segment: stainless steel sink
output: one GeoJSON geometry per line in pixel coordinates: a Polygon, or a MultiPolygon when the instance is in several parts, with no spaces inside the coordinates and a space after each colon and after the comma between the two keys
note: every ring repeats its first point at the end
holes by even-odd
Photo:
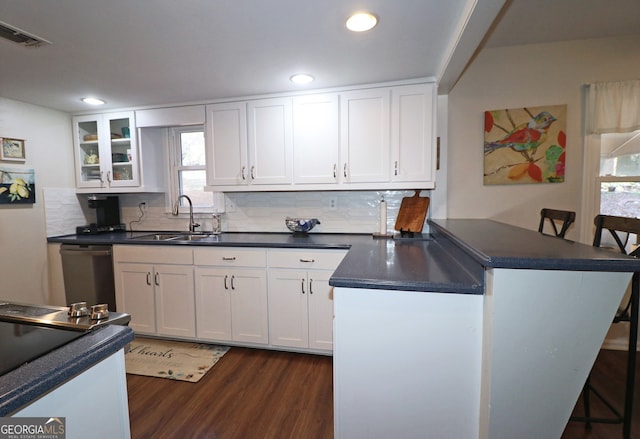
{"type": "Polygon", "coordinates": [[[209,238],[210,235],[206,234],[187,234],[183,235],[180,235],[173,238],[170,238],[166,240],[177,241],[198,241],[204,239],[209,238]]]}
{"type": "Polygon", "coordinates": [[[152,241],[197,241],[208,238],[211,235],[207,234],[175,233],[156,233],[154,234],[145,235],[133,238],[131,238],[135,240],[152,241]]]}

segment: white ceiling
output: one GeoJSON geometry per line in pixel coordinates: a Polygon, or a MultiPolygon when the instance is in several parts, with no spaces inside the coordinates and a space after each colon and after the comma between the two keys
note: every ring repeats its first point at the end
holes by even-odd
{"type": "Polygon", "coordinates": [[[640,0],[513,0],[500,12],[505,0],[270,0],[59,0],[47,2],[40,0],[0,0],[0,21],[53,42],[40,48],[28,48],[0,39],[0,96],[74,113],[91,110],[79,98],[93,94],[108,100],[100,110],[184,103],[298,90],[288,79],[293,73],[306,72],[315,75],[316,81],[305,88],[326,88],[434,76],[441,84],[441,93],[450,89],[485,36],[495,17],[500,16],[485,44],[490,47],[640,33],[640,0]],[[379,25],[369,33],[355,34],[344,29],[345,18],[356,10],[370,10],[380,17],[379,25]]]}

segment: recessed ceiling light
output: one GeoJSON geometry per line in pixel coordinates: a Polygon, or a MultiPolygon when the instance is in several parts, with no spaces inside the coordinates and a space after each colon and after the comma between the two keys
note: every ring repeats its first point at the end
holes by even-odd
{"type": "Polygon", "coordinates": [[[376,16],[370,13],[363,12],[361,13],[357,13],[351,16],[346,22],[346,27],[350,30],[356,32],[361,32],[369,30],[376,26],[378,20],[376,16]]]}
{"type": "Polygon", "coordinates": [[[291,75],[290,80],[293,82],[297,84],[306,84],[312,82],[315,78],[311,75],[307,74],[296,74],[292,76],[291,75]]]}
{"type": "Polygon", "coordinates": [[[88,104],[93,105],[101,105],[105,104],[105,101],[100,99],[88,97],[86,98],[82,98],[82,101],[88,104]]]}

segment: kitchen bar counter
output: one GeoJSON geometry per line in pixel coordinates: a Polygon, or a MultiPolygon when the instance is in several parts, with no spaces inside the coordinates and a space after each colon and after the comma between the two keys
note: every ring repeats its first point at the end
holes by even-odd
{"type": "MultiPolygon", "coordinates": [[[[106,325],[96,330],[92,331],[61,347],[5,374],[0,377],[0,417],[8,416],[30,404],[42,396],[48,393],[122,349],[133,340],[133,330],[127,326],[111,325],[106,325]]],[[[0,355],[7,355],[3,353],[0,346],[0,355]]],[[[85,389],[89,394],[92,389],[85,389]]],[[[51,413],[52,417],[60,414],[51,413]]],[[[97,399],[101,395],[95,395],[97,399]]]]}
{"type": "Polygon", "coordinates": [[[631,279],[631,272],[640,271],[640,259],[485,219],[430,220],[431,242],[369,242],[353,246],[330,279],[334,289],[334,414],[335,439],[361,437],[384,439],[400,432],[404,438],[443,437],[487,438],[560,437],[631,279]],[[455,285],[453,272],[467,284],[455,285]],[[405,279],[418,280],[414,286],[405,279]]]}
{"type": "Polygon", "coordinates": [[[632,272],[640,269],[640,259],[621,254],[617,251],[612,251],[543,234],[530,230],[490,220],[468,219],[430,220],[432,233],[437,240],[448,239],[464,250],[471,257],[485,267],[492,268],[595,271],[609,271],[632,272]]]}

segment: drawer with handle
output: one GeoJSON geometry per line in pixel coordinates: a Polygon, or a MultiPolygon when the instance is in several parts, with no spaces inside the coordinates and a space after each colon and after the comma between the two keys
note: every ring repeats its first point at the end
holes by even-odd
{"type": "Polygon", "coordinates": [[[308,250],[298,249],[294,250],[282,249],[270,249],[268,252],[268,267],[289,268],[320,269],[335,270],[346,254],[348,250],[308,250]]]}
{"type": "Polygon", "coordinates": [[[194,248],[194,265],[224,266],[253,267],[266,267],[266,252],[264,249],[227,247],[203,248],[194,248]]]}

